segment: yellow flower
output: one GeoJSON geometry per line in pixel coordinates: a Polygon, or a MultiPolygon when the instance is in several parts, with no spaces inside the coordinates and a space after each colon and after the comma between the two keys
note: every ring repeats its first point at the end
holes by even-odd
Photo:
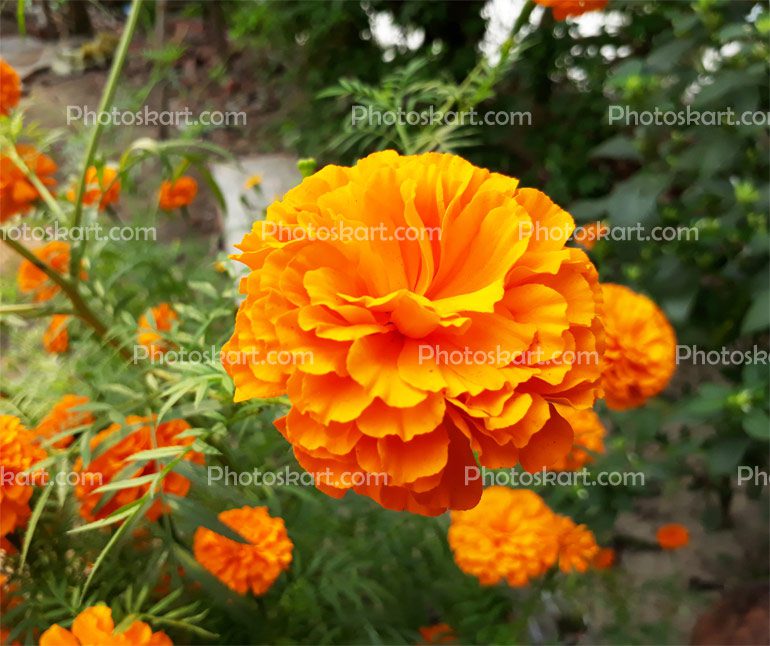
{"type": "Polygon", "coordinates": [[[263,179],[260,174],[254,174],[247,178],[244,184],[244,189],[249,190],[261,186],[263,179]]]}

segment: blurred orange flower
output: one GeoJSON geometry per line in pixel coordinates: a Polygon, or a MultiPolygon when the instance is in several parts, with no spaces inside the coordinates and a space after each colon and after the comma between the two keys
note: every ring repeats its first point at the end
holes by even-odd
{"type": "Polygon", "coordinates": [[[426,645],[435,644],[451,644],[457,642],[457,638],[451,626],[445,623],[441,623],[428,626],[420,627],[419,631],[423,641],[420,643],[426,645]]]}
{"type": "Polygon", "coordinates": [[[594,568],[602,570],[610,568],[615,563],[616,557],[616,553],[614,549],[606,547],[600,547],[593,559],[592,564],[594,568]]]}
{"type": "Polygon", "coordinates": [[[46,351],[50,353],[64,353],[68,348],[68,344],[69,338],[67,328],[68,323],[71,317],[68,315],[58,314],[52,316],[51,321],[43,336],[43,344],[46,351]]]}
{"type": "Polygon", "coordinates": [[[604,223],[597,221],[582,226],[577,229],[573,237],[576,243],[589,251],[593,249],[597,241],[603,237],[608,233],[609,229],[604,223]]]}
{"type": "Polygon", "coordinates": [[[554,463],[549,469],[555,471],[578,471],[594,460],[592,453],[605,453],[604,438],[606,431],[598,415],[592,410],[583,410],[562,408],[560,410],[573,429],[574,435],[573,446],[568,454],[554,463]]]}
{"type": "Polygon", "coordinates": [[[243,295],[232,337],[223,349],[223,364],[235,383],[235,401],[288,394],[293,408],[276,424],[305,470],[333,474],[317,486],[337,498],[352,488],[388,508],[435,515],[449,509],[471,509],[481,496],[481,481],[465,479],[465,467],[476,466],[475,453],[486,468],[521,465],[531,471],[553,464],[572,446],[572,431],[554,404],[590,408],[598,392],[601,362],[578,359],[601,353],[600,295],[595,268],[582,250],[564,247],[565,237],[533,235],[544,228],[572,232],[573,218],[536,189],[519,189],[517,180],[476,167],[455,155],[432,153],[407,157],[388,150],[370,155],[351,168],[328,165],[268,208],[266,222],[257,222],[241,243],[239,258],[252,272],[240,282],[243,295]],[[269,360],[277,356],[289,356],[294,360],[269,360]]]}
{"type": "Polygon", "coordinates": [[[586,572],[599,550],[594,534],[584,525],[575,523],[571,518],[564,516],[558,516],[558,530],[559,552],[558,557],[559,569],[564,573],[576,572],[586,572]]]}
{"type": "Polygon", "coordinates": [[[482,585],[495,585],[504,579],[510,586],[519,587],[527,585],[531,579],[541,576],[556,562],[559,554],[558,536],[554,529],[556,516],[539,496],[530,490],[493,486],[485,490],[478,505],[470,510],[452,512],[448,540],[458,566],[464,573],[477,577],[482,585]]]}
{"type": "Polygon", "coordinates": [[[138,344],[147,348],[151,359],[157,359],[170,349],[171,344],[163,338],[161,333],[170,331],[178,316],[170,304],[162,303],[153,307],[139,318],[137,340],[138,344]]]}
{"type": "Polygon", "coordinates": [[[183,176],[173,181],[163,181],[159,193],[159,205],[161,209],[168,211],[186,206],[192,203],[196,196],[198,191],[198,186],[197,182],[194,178],[187,176],[183,176]]]}
{"type": "Polygon", "coordinates": [[[675,370],[676,344],[675,332],[661,309],[649,298],[622,285],[602,284],[604,302],[604,321],[606,337],[605,365],[602,380],[607,405],[612,409],[623,410],[641,406],[646,400],[662,391],[670,380],[675,370]]]}
{"type": "MultiPolygon", "coordinates": [[[[17,275],[17,284],[22,293],[33,293],[33,297],[36,302],[48,301],[60,291],[59,285],[55,283],[40,269],[28,260],[23,260],[19,267],[17,275]]],[[[33,251],[34,255],[53,269],[58,274],[67,275],[69,271],[70,255],[70,244],[63,241],[51,241],[33,251]]]]}
{"type": "MultiPolygon", "coordinates": [[[[5,574],[0,574],[0,623],[5,624],[3,619],[4,615],[13,608],[21,604],[23,600],[22,596],[18,594],[18,585],[14,583],[8,583],[8,576],[5,574]]],[[[7,641],[11,631],[6,625],[0,625],[0,644],[3,646],[20,646],[20,642],[16,641],[11,642],[7,641]]],[[[7,542],[4,536],[2,540],[7,542]]]]}
{"type": "Polygon", "coordinates": [[[266,507],[245,507],[223,511],[217,516],[220,521],[244,538],[248,542],[240,543],[203,527],[197,529],[194,536],[193,549],[195,559],[229,588],[242,595],[249,590],[255,595],[262,595],[269,590],[282,571],[287,570],[292,560],[293,543],[288,536],[283,519],[270,517],[266,507]]]}
{"type": "Polygon", "coordinates": [[[657,541],[661,548],[668,550],[678,549],[689,544],[690,537],[689,530],[683,525],[676,523],[662,525],[657,531],[656,535],[657,541]]]}
{"type": "Polygon", "coordinates": [[[263,179],[260,174],[255,174],[248,177],[244,183],[244,189],[249,190],[262,185],[263,179]]]}
{"type": "Polygon", "coordinates": [[[609,0],[535,0],[536,4],[552,9],[553,15],[556,20],[561,21],[565,20],[567,17],[578,16],[588,12],[602,9],[607,5],[609,0]]]}
{"type": "MultiPolygon", "coordinates": [[[[38,190],[7,155],[0,154],[0,222],[4,222],[16,214],[27,212],[40,197],[38,190]]],[[[54,161],[31,145],[20,144],[15,147],[17,152],[31,172],[37,176],[41,183],[50,189],[57,184],[53,176],[58,167],[54,161]]]]}
{"type": "MultiPolygon", "coordinates": [[[[118,202],[121,188],[121,183],[118,177],[118,170],[110,166],[105,166],[100,169],[91,165],[86,172],[86,185],[82,203],[87,206],[98,204],[98,208],[101,212],[109,206],[118,202]]],[[[66,196],[69,201],[74,202],[77,196],[77,186],[68,189],[66,196]]]]}
{"type": "MultiPolygon", "coordinates": [[[[153,431],[154,417],[127,416],[125,426],[115,423],[99,433],[91,440],[92,460],[85,468],[80,457],[74,463],[74,471],[92,474],[94,476],[81,478],[74,491],[81,503],[80,514],[88,522],[103,518],[119,508],[136,500],[145,494],[150,488],[150,483],[117,491],[109,501],[97,509],[103,495],[93,491],[115,479],[128,479],[157,473],[164,467],[155,461],[136,463],[136,468],[132,470],[127,458],[140,451],[169,446],[189,446],[194,442],[194,437],[176,437],[191,426],[186,421],[177,419],[159,424],[153,431]],[[111,436],[124,430],[124,428],[136,428],[115,444],[110,444],[111,436]],[[103,441],[106,448],[100,450],[103,441]]],[[[188,479],[173,471],[164,476],[162,487],[164,492],[178,496],[186,496],[190,486],[188,479]]],[[[155,500],[146,513],[147,518],[154,521],[166,510],[161,500],[155,500]]],[[[188,452],[184,459],[198,463],[203,463],[203,456],[197,452],[188,452]]]]}
{"type": "Polygon", "coordinates": [[[8,115],[13,108],[18,104],[21,96],[21,81],[19,76],[15,69],[0,57],[0,115],[8,115]]]}
{"type": "Polygon", "coordinates": [[[105,605],[97,605],[85,609],[75,618],[70,631],[55,623],[40,636],[40,646],[173,646],[172,640],[162,631],[154,632],[148,624],[140,621],[134,621],[122,632],[116,633],[111,609],[105,605]]]}
{"type": "MultiPolygon", "coordinates": [[[[66,431],[86,425],[92,424],[94,420],[93,415],[88,411],[72,410],[77,407],[82,406],[90,401],[88,397],[71,394],[66,394],[54,405],[50,411],[40,422],[34,430],[35,434],[41,439],[46,440],[66,431]]],[[[72,441],[72,435],[60,438],[54,445],[57,448],[66,448],[72,441]]]]}
{"type": "Polygon", "coordinates": [[[37,445],[35,435],[25,428],[18,417],[10,415],[0,415],[0,463],[4,476],[0,482],[0,536],[4,536],[25,525],[31,512],[28,504],[33,492],[33,486],[25,481],[18,481],[17,476],[39,461],[46,457],[46,452],[37,445]]]}

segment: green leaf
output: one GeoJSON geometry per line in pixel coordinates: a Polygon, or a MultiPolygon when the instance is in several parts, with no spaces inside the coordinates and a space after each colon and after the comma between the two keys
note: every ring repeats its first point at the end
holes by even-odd
{"type": "Polygon", "coordinates": [[[743,320],[741,328],[741,334],[748,335],[766,329],[770,326],[770,290],[766,290],[756,295],[743,320]]]}
{"type": "Polygon", "coordinates": [[[591,158],[601,158],[625,160],[630,160],[638,162],[642,162],[642,157],[631,138],[619,135],[604,142],[592,150],[590,154],[591,158]]]}
{"type": "Polygon", "coordinates": [[[24,566],[31,542],[34,535],[35,529],[44,509],[45,505],[53,490],[53,487],[49,485],[44,487],[41,494],[36,503],[32,513],[27,527],[25,531],[23,545],[18,568],[21,570],[24,566]]]}
{"type": "Polygon", "coordinates": [[[751,412],[743,418],[743,428],[748,435],[756,439],[766,441],[770,441],[770,418],[767,413],[758,409],[751,412]]]}

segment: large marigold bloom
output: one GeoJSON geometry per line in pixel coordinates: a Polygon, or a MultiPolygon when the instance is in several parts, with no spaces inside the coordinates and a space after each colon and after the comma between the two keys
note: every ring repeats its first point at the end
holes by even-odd
{"type": "MultiPolygon", "coordinates": [[[[28,260],[23,260],[19,267],[17,277],[17,283],[20,291],[24,293],[33,293],[33,297],[36,302],[48,301],[60,291],[59,285],[55,283],[40,269],[28,260]]],[[[63,241],[52,241],[32,251],[34,255],[49,266],[56,272],[62,275],[68,276],[70,260],[70,244],[63,241]]]]}
{"type": "Polygon", "coordinates": [[[337,497],[351,487],[388,508],[431,514],[475,506],[481,494],[481,480],[465,482],[465,467],[476,465],[474,451],[486,468],[521,465],[532,471],[548,466],[570,449],[573,432],[554,404],[590,409],[598,389],[602,345],[596,270],[582,250],[564,246],[575,225],[570,215],[537,190],[519,188],[517,180],[475,167],[457,156],[434,153],[406,157],[389,150],[368,156],[352,168],[329,166],[311,176],[268,208],[266,222],[257,222],[238,247],[244,252],[237,257],[252,270],[240,283],[245,297],[238,311],[234,334],[223,350],[223,364],[234,380],[236,401],[287,394],[293,407],[277,425],[305,469],[327,475],[318,486],[337,497]],[[271,357],[292,355],[300,361],[277,361],[271,357]],[[555,235],[533,235],[546,229],[555,235]]]}
{"type": "Polygon", "coordinates": [[[170,349],[170,343],[163,338],[162,333],[170,331],[178,316],[169,303],[162,303],[153,307],[140,317],[138,323],[137,340],[138,344],[147,348],[151,359],[157,359],[170,349]]]}
{"type": "Polygon", "coordinates": [[[563,21],[567,18],[581,15],[588,12],[604,9],[609,0],[535,0],[535,3],[547,8],[551,8],[555,19],[559,21],[563,21]]]}
{"type": "MultiPolygon", "coordinates": [[[[38,438],[45,440],[58,435],[68,430],[92,424],[94,420],[93,415],[88,411],[72,410],[90,402],[89,397],[70,394],[66,394],[55,404],[47,415],[38,424],[34,431],[38,438]]],[[[58,439],[54,445],[57,448],[66,448],[72,441],[72,436],[68,435],[58,439]]]]}
{"type": "Polygon", "coordinates": [[[0,115],[8,115],[13,108],[18,104],[21,96],[21,81],[19,76],[15,69],[0,57],[0,115]]]}
{"type": "MultiPolygon", "coordinates": [[[[0,153],[0,223],[19,213],[25,213],[41,198],[38,191],[25,175],[8,156],[0,153]]],[[[31,172],[37,176],[41,183],[50,189],[57,183],[53,176],[58,167],[53,160],[30,145],[18,144],[15,149],[31,172]]]]}
{"type": "Polygon", "coordinates": [[[556,563],[559,553],[559,540],[555,528],[557,517],[536,493],[525,489],[514,490],[499,485],[485,489],[478,506],[470,510],[452,512],[448,540],[458,567],[464,572],[477,578],[482,585],[494,585],[503,580],[513,587],[525,586],[532,579],[540,576],[556,563]]]}
{"type": "MultiPolygon", "coordinates": [[[[86,172],[86,185],[82,203],[87,206],[98,204],[98,210],[103,211],[109,206],[118,202],[121,188],[121,183],[118,177],[118,170],[110,166],[106,166],[100,169],[91,165],[86,172]]],[[[77,187],[72,187],[67,192],[66,196],[69,201],[74,202],[77,196],[77,187]]]]}
{"type": "MultiPolygon", "coordinates": [[[[163,468],[156,460],[138,464],[134,470],[129,469],[132,463],[125,461],[128,457],[141,451],[168,446],[188,446],[194,442],[194,437],[177,437],[181,433],[191,427],[185,420],[177,419],[159,424],[153,433],[154,417],[127,416],[126,427],[134,430],[113,445],[109,441],[112,435],[121,432],[124,427],[117,422],[96,435],[91,441],[92,460],[85,468],[79,457],[74,466],[75,472],[84,472],[94,476],[81,478],[74,491],[81,503],[80,514],[87,522],[100,519],[143,496],[150,489],[150,483],[131,488],[119,490],[108,502],[97,509],[103,495],[93,491],[115,479],[129,479],[156,473],[163,468]],[[101,480],[95,474],[101,474],[101,480]],[[99,447],[104,442],[106,447],[99,447]]],[[[162,483],[163,492],[178,496],[186,496],[190,486],[189,479],[173,471],[165,476],[162,483]]],[[[146,514],[148,519],[155,520],[167,509],[160,499],[153,502],[146,514]]],[[[188,452],[184,459],[199,463],[203,463],[203,456],[197,452],[188,452]]]]}
{"type": "Polygon", "coordinates": [[[689,544],[690,536],[689,530],[683,525],[676,523],[672,523],[661,526],[656,533],[657,541],[661,548],[668,550],[676,550],[689,544]]]}
{"type": "Polygon", "coordinates": [[[5,536],[25,524],[30,514],[29,502],[34,488],[26,482],[26,478],[21,481],[16,477],[38,461],[46,458],[46,453],[36,443],[36,436],[26,429],[17,417],[9,415],[0,415],[0,466],[4,475],[0,485],[0,536],[5,536]]]}
{"type": "Polygon", "coordinates": [[[593,410],[561,409],[565,418],[570,424],[574,433],[573,447],[568,454],[550,466],[550,470],[559,471],[577,471],[593,461],[595,454],[605,452],[604,440],[606,430],[599,417],[593,410]]]}
{"type": "Polygon", "coordinates": [[[67,351],[69,343],[69,336],[67,328],[71,316],[62,314],[52,315],[50,324],[46,329],[43,335],[43,344],[44,348],[47,352],[52,354],[63,353],[67,351]]]}
{"type": "Polygon", "coordinates": [[[173,646],[172,640],[162,631],[154,632],[148,624],[140,621],[134,621],[121,632],[116,632],[111,609],[104,605],[97,605],[85,609],[75,618],[69,631],[55,623],[40,636],[40,646],[173,646]]]}
{"type": "Polygon", "coordinates": [[[649,298],[621,285],[603,283],[602,288],[605,309],[603,319],[606,335],[605,365],[602,383],[607,404],[612,409],[623,410],[641,406],[647,399],[660,393],[668,384],[676,368],[676,337],[673,328],[660,308],[649,298]]]}
{"type": "Polygon", "coordinates": [[[163,181],[159,193],[159,207],[163,210],[168,211],[187,206],[192,203],[196,196],[198,191],[198,186],[197,182],[194,178],[187,176],[182,176],[175,180],[171,181],[163,181]]]}
{"type": "Polygon", "coordinates": [[[239,594],[245,594],[250,590],[255,595],[264,595],[281,573],[288,568],[292,560],[293,543],[288,536],[283,519],[270,517],[266,507],[243,507],[222,512],[217,516],[220,521],[243,537],[248,543],[238,542],[203,527],[197,529],[194,536],[193,550],[196,560],[223,583],[239,594]]]}
{"type": "Polygon", "coordinates": [[[558,564],[561,571],[566,573],[577,572],[585,572],[592,565],[593,561],[599,550],[594,534],[584,525],[575,523],[571,518],[564,516],[557,516],[557,530],[559,546],[558,557],[558,564]]]}

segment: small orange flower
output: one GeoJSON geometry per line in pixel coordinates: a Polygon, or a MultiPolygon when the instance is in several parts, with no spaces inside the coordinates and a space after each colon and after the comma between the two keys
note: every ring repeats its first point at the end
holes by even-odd
{"type": "Polygon", "coordinates": [[[594,534],[584,525],[578,525],[571,518],[564,516],[558,516],[558,533],[559,549],[558,558],[559,568],[563,573],[578,572],[584,572],[588,569],[599,550],[594,534]]]}
{"type": "Polygon", "coordinates": [[[604,438],[606,431],[598,415],[592,410],[583,410],[562,408],[560,411],[571,426],[574,433],[573,447],[569,453],[548,468],[554,471],[578,471],[594,460],[592,453],[605,453],[604,438]]]}
{"type": "Polygon", "coordinates": [[[220,512],[218,519],[245,539],[248,543],[240,543],[203,527],[197,529],[194,536],[193,551],[197,561],[229,588],[242,595],[250,589],[254,595],[263,595],[269,590],[282,571],[287,570],[292,560],[293,543],[288,536],[283,519],[270,517],[266,507],[245,507],[220,512]]]}
{"type": "Polygon", "coordinates": [[[564,21],[567,17],[578,16],[588,12],[602,9],[607,5],[609,0],[535,0],[536,3],[544,7],[549,7],[552,9],[554,18],[559,21],[564,21]]]}
{"type": "Polygon", "coordinates": [[[67,327],[69,321],[71,317],[68,315],[57,314],[52,316],[51,321],[43,336],[43,344],[46,351],[50,353],[63,353],[67,351],[69,338],[67,327]]]}
{"type": "Polygon", "coordinates": [[[159,205],[161,209],[168,211],[183,207],[192,203],[196,196],[198,191],[198,184],[194,178],[187,176],[183,176],[173,181],[163,181],[161,185],[159,196],[159,205]]]}
{"type": "Polygon", "coordinates": [[[494,486],[484,490],[479,504],[474,509],[452,512],[448,540],[458,566],[464,573],[477,577],[483,586],[495,585],[504,579],[510,586],[519,587],[527,585],[531,579],[541,576],[557,561],[559,550],[559,542],[554,531],[555,515],[538,495],[530,490],[494,486]]]}
{"type": "Polygon", "coordinates": [[[0,484],[0,536],[5,536],[25,524],[31,512],[28,504],[34,488],[26,482],[19,482],[17,476],[39,461],[46,457],[46,452],[37,445],[35,435],[26,429],[17,417],[9,415],[0,415],[0,463],[4,476],[0,484]]]}
{"type": "Polygon", "coordinates": [[[153,307],[140,317],[138,324],[137,342],[148,349],[151,359],[157,359],[170,349],[171,344],[163,338],[161,333],[170,331],[178,316],[170,304],[162,303],[153,307]]]}
{"type": "Polygon", "coordinates": [[[592,564],[594,568],[599,570],[608,569],[615,563],[616,557],[616,553],[614,549],[606,547],[600,547],[593,559],[592,564]]]}
{"type": "Polygon", "coordinates": [[[445,623],[441,623],[428,626],[420,627],[419,630],[422,640],[421,645],[442,644],[451,644],[457,642],[457,638],[451,626],[445,623]]]}
{"type": "Polygon", "coordinates": [[[249,190],[262,185],[263,179],[260,174],[254,174],[247,178],[244,184],[244,189],[249,190]]]}
{"type": "Polygon", "coordinates": [[[111,609],[105,605],[97,605],[85,609],[74,619],[70,631],[55,623],[40,636],[39,646],[173,646],[172,640],[162,631],[154,632],[148,624],[140,621],[134,621],[121,633],[116,632],[111,609]]]}
{"type": "MultiPolygon", "coordinates": [[[[60,291],[60,287],[55,283],[40,269],[28,260],[23,260],[19,267],[17,275],[17,283],[21,292],[26,293],[32,292],[35,302],[41,302],[49,300],[60,291]]],[[[63,241],[52,241],[34,250],[34,255],[49,266],[57,273],[68,276],[70,260],[70,244],[63,241]]]]}
{"type": "MultiPolygon", "coordinates": [[[[94,420],[93,415],[88,411],[72,410],[89,402],[89,397],[70,394],[66,394],[55,404],[47,415],[38,424],[34,431],[37,436],[44,440],[51,438],[68,430],[92,424],[94,420]]],[[[67,448],[74,438],[70,435],[61,438],[53,445],[57,448],[67,448]]]]}
{"type": "Polygon", "coordinates": [[[671,379],[676,367],[676,338],[674,330],[663,312],[652,300],[621,285],[603,283],[604,311],[603,321],[606,335],[606,347],[602,380],[607,405],[612,409],[623,410],[640,406],[649,398],[661,392],[671,379]]]}
{"type": "MultiPolygon", "coordinates": [[[[178,419],[162,423],[153,430],[154,417],[128,416],[125,421],[126,427],[137,428],[112,446],[107,440],[115,433],[120,433],[124,427],[117,422],[96,435],[91,441],[92,459],[85,469],[80,458],[75,461],[74,471],[94,474],[94,477],[81,478],[74,491],[81,503],[80,514],[88,522],[103,518],[119,508],[136,500],[145,494],[150,488],[150,483],[118,491],[108,502],[97,509],[102,497],[102,493],[94,493],[95,489],[116,479],[129,479],[156,473],[163,467],[156,462],[137,463],[136,470],[126,469],[132,464],[125,460],[139,451],[168,446],[188,446],[194,442],[194,437],[176,437],[191,426],[186,421],[178,419]],[[106,449],[100,450],[101,442],[105,442],[106,449]],[[101,478],[95,477],[99,473],[101,478]]],[[[162,488],[164,492],[178,496],[186,496],[190,486],[188,479],[173,471],[163,478],[162,488]]],[[[166,509],[161,500],[155,500],[146,513],[147,519],[155,521],[166,509]]],[[[197,452],[188,452],[184,459],[198,463],[203,463],[203,456],[197,452]]]]}
{"type": "MultiPolygon", "coordinates": [[[[82,203],[88,206],[98,204],[98,210],[103,211],[109,206],[118,202],[121,186],[117,169],[110,166],[106,166],[100,169],[91,165],[86,172],[86,185],[82,203]]],[[[66,196],[69,201],[74,202],[77,196],[77,186],[68,189],[66,196]]]]}
{"type": "Polygon", "coordinates": [[[662,525],[657,531],[656,535],[657,541],[662,549],[673,550],[686,546],[689,542],[690,538],[689,530],[685,526],[675,523],[662,525]]]}
{"type": "Polygon", "coordinates": [[[8,115],[13,108],[17,105],[21,96],[21,81],[19,76],[15,69],[0,57],[0,115],[8,115]]]}
{"type": "Polygon", "coordinates": [[[576,243],[589,251],[593,249],[597,241],[603,237],[609,232],[609,228],[603,222],[598,221],[579,227],[576,231],[573,237],[576,243]]]}
{"type": "MultiPolygon", "coordinates": [[[[4,222],[13,216],[20,213],[26,213],[40,197],[38,190],[7,155],[0,154],[0,222],[4,222]]],[[[41,183],[50,189],[57,183],[53,176],[58,167],[52,159],[39,151],[31,145],[20,144],[15,147],[17,152],[31,172],[37,176],[41,183]]]]}

